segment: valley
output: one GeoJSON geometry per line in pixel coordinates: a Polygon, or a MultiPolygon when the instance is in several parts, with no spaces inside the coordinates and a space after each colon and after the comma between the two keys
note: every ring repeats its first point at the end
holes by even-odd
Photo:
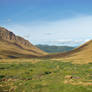
{"type": "Polygon", "coordinates": [[[17,36],[13,33],[4,28],[0,28],[0,92],[79,92],[92,92],[92,42],[91,40],[78,47],[73,49],[70,51],[66,52],[52,53],[48,53],[44,51],[40,50],[40,49],[33,45],[28,41],[21,37],[17,36]]]}

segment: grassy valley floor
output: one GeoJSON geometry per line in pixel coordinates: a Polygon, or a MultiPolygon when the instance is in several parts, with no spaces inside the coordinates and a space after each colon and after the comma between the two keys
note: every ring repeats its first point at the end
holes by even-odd
{"type": "Polygon", "coordinates": [[[92,63],[86,64],[73,64],[70,62],[58,61],[54,60],[38,59],[40,60],[34,59],[18,59],[11,60],[7,59],[9,60],[1,60],[0,63],[0,92],[92,92],[92,63]]]}

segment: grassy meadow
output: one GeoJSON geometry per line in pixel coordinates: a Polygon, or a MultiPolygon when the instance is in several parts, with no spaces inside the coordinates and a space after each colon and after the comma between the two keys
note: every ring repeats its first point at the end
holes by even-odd
{"type": "Polygon", "coordinates": [[[21,60],[16,59],[12,60],[14,59],[9,60],[11,59],[5,60],[5,59],[0,61],[0,92],[92,92],[92,63],[86,64],[73,64],[70,62],[59,61],[46,59],[38,59],[40,60],[32,59],[19,59],[21,60]]]}

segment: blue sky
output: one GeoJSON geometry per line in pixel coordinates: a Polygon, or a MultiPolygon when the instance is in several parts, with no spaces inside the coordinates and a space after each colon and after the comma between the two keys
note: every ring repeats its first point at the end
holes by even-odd
{"type": "Polygon", "coordinates": [[[27,39],[33,43],[34,44],[41,44],[58,45],[70,45],[74,46],[79,45],[84,42],[89,40],[92,39],[92,0],[0,0],[0,26],[7,28],[17,34],[27,39]]]}

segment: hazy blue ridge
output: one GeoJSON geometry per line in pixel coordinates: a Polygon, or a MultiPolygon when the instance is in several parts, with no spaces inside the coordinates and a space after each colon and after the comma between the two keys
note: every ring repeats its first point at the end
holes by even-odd
{"type": "Polygon", "coordinates": [[[76,47],[68,46],[56,46],[52,45],[54,46],[44,45],[36,45],[37,47],[46,52],[51,53],[64,52],[70,51],[74,49],[76,47]]]}

